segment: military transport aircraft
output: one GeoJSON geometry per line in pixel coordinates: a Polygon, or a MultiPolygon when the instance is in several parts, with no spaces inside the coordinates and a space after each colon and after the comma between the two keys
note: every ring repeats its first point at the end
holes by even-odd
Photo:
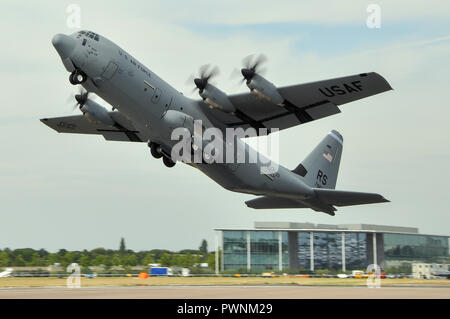
{"type": "MultiPolygon", "coordinates": [[[[228,95],[209,82],[218,70],[202,66],[200,76],[192,80],[202,100],[194,100],[186,97],[160,78],[128,53],[110,40],[91,31],[80,31],[70,35],[58,34],[53,37],[52,42],[70,76],[70,84],[83,86],[85,90],[74,96],[81,115],[40,119],[44,124],[61,133],[98,134],[111,141],[147,142],[154,158],[161,158],[167,167],[173,167],[179,158],[174,158],[172,151],[178,141],[172,139],[172,133],[175,128],[183,127],[194,137],[195,121],[201,121],[201,129],[215,128],[224,134],[227,129],[235,128],[260,130],[267,129],[268,134],[277,129],[282,130],[340,113],[340,105],[393,89],[388,82],[377,73],[364,73],[321,81],[282,87],[277,87],[261,75],[262,56],[245,58],[241,73],[250,93],[228,95]],[[92,100],[89,95],[91,91],[113,106],[111,111],[92,100]]],[[[262,169],[267,160],[263,156],[254,162],[243,162],[233,161],[224,163],[205,161],[207,155],[199,162],[187,163],[201,171],[226,189],[260,196],[246,202],[247,206],[257,209],[294,208],[308,208],[334,216],[337,206],[344,206],[388,202],[384,197],[378,194],[335,190],[336,181],[342,152],[343,138],[337,131],[332,130],[305,159],[293,171],[280,166],[274,171],[266,171],[262,169]]],[[[252,149],[238,137],[235,148],[247,156],[252,149]]]]}

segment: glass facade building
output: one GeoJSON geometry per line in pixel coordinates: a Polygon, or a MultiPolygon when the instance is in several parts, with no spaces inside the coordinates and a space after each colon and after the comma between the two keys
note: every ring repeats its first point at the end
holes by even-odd
{"type": "Polygon", "coordinates": [[[285,223],[279,223],[273,227],[264,227],[244,230],[228,229],[216,229],[220,238],[222,255],[220,270],[243,270],[268,271],[292,269],[305,270],[334,270],[338,271],[365,270],[367,266],[374,263],[380,265],[382,269],[407,265],[416,262],[441,263],[450,263],[449,236],[424,235],[418,233],[418,229],[402,227],[371,225],[314,225],[307,228],[289,227],[283,227],[285,223]]]}
{"type": "Polygon", "coordinates": [[[387,266],[395,266],[409,261],[429,263],[449,263],[449,242],[448,238],[440,236],[430,236],[406,234],[383,234],[384,250],[384,260],[387,266]]]}

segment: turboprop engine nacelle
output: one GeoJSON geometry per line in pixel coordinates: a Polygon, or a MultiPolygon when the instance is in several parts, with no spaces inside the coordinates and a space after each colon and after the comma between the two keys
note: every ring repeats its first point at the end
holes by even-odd
{"type": "Polygon", "coordinates": [[[85,117],[90,121],[96,122],[100,122],[107,125],[114,125],[115,121],[113,120],[109,114],[108,110],[104,107],[93,101],[88,99],[80,108],[80,109],[85,117]]]}
{"type": "Polygon", "coordinates": [[[192,135],[194,131],[194,119],[190,116],[182,112],[174,110],[168,110],[163,117],[163,119],[168,125],[171,129],[174,129],[182,127],[188,129],[191,134],[192,135]]]}
{"type": "Polygon", "coordinates": [[[206,103],[212,108],[216,108],[224,112],[228,113],[232,113],[236,111],[235,107],[233,105],[229,100],[227,94],[210,84],[207,84],[205,88],[199,91],[199,95],[201,96],[205,103],[206,103]]]}
{"type": "Polygon", "coordinates": [[[252,93],[277,105],[284,106],[284,99],[278,92],[277,88],[270,82],[258,74],[254,74],[251,79],[246,82],[247,85],[252,93]]]}

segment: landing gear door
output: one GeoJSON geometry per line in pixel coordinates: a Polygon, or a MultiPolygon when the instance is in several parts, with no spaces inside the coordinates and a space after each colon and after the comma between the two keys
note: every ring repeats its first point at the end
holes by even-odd
{"type": "Polygon", "coordinates": [[[108,65],[105,70],[102,74],[102,77],[108,80],[110,80],[115,74],[117,72],[118,66],[117,64],[111,61],[108,65]]]}

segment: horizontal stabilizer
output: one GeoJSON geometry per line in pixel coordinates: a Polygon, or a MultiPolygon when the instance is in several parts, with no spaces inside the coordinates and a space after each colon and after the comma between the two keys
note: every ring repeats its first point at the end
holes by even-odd
{"type": "Polygon", "coordinates": [[[259,197],[245,202],[248,207],[256,209],[273,209],[294,208],[305,208],[309,207],[301,203],[291,199],[274,197],[265,196],[259,197]]]}
{"type": "Polygon", "coordinates": [[[320,201],[330,205],[341,206],[346,206],[377,203],[388,202],[390,201],[386,199],[381,195],[374,193],[365,193],[361,192],[345,191],[330,189],[323,189],[313,188],[314,191],[317,197],[320,201]]]}

